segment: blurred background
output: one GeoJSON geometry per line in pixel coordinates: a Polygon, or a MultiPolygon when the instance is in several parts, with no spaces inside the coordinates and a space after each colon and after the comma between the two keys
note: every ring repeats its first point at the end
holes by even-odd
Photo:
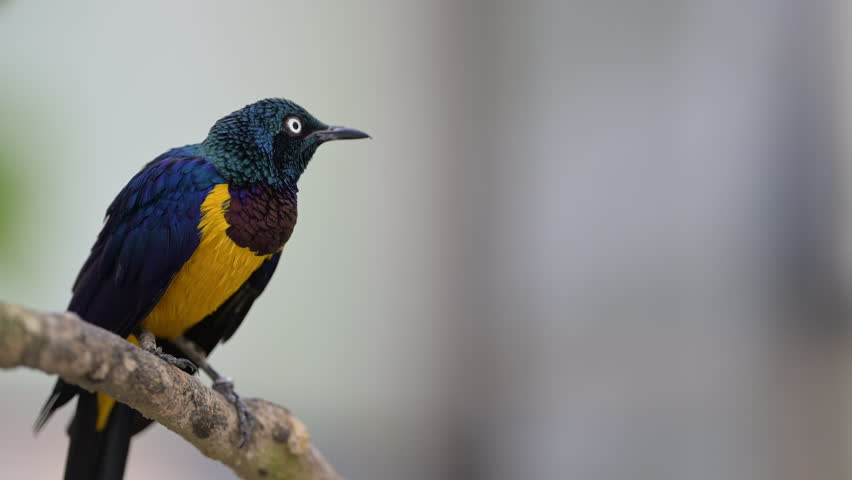
{"type": "MultiPolygon", "coordinates": [[[[842,0],[527,1],[136,2],[0,0],[0,299],[47,310],[65,309],[73,279],[92,245],[109,201],[143,164],[170,147],[201,141],[215,119],[270,95],[294,99],[323,120],[368,130],[375,140],[323,146],[301,182],[300,219],[277,274],[233,340],[214,353],[215,366],[235,379],[240,394],[285,404],[307,423],[317,447],[349,479],[846,479],[851,472],[852,391],[847,299],[852,283],[852,141],[852,65],[849,5],[842,0]]],[[[67,407],[34,439],[30,427],[54,380],[37,371],[0,372],[0,478],[60,478],[66,446],[67,407]]],[[[133,441],[127,479],[231,478],[231,473],[160,426],[133,441]]]]}

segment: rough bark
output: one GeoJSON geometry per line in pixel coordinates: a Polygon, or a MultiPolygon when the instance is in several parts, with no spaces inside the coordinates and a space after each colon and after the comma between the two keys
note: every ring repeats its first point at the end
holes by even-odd
{"type": "Polygon", "coordinates": [[[0,368],[30,367],[60,377],[89,391],[99,391],[112,396],[173,431],[192,444],[205,455],[223,463],[243,479],[342,480],[311,443],[305,426],[286,409],[263,400],[249,399],[245,401],[256,420],[249,443],[242,448],[237,448],[240,438],[237,415],[234,408],[222,396],[206,386],[197,377],[191,376],[111,333],[81,320],[72,313],[41,313],[20,306],[0,303],[0,368]]]}

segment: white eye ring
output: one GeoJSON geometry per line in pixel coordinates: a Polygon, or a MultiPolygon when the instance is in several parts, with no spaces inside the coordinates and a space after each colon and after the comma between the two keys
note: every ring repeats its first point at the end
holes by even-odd
{"type": "Polygon", "coordinates": [[[285,122],[286,127],[290,133],[295,134],[299,134],[302,130],[302,122],[296,117],[289,117],[285,122]]]}

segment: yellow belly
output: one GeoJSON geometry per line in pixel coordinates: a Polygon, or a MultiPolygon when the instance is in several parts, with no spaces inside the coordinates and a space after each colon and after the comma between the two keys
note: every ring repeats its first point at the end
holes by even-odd
{"type": "Polygon", "coordinates": [[[201,233],[200,243],[194,253],[175,276],[157,305],[141,324],[159,338],[176,338],[214,311],[228,299],[270,255],[257,255],[249,249],[237,245],[225,234],[228,226],[224,215],[230,204],[230,197],[227,184],[219,184],[212,189],[201,206],[201,220],[199,225],[201,233]]]}

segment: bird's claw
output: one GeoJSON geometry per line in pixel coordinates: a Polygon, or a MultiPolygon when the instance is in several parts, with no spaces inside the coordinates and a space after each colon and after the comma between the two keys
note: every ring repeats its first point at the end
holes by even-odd
{"type": "Polygon", "coordinates": [[[234,383],[230,378],[222,377],[213,382],[212,388],[221,394],[234,406],[238,414],[239,426],[241,436],[238,448],[244,447],[248,442],[255,419],[234,389],[234,383]]]}
{"type": "Polygon", "coordinates": [[[195,363],[185,358],[179,358],[165,352],[159,347],[152,349],[145,349],[150,353],[163,360],[170,365],[174,366],[191,374],[194,374],[198,369],[195,363]]]}
{"type": "Polygon", "coordinates": [[[155,336],[149,330],[140,328],[137,334],[139,345],[145,351],[154,355],[163,360],[170,365],[174,366],[193,375],[199,368],[191,361],[184,358],[179,358],[165,352],[157,345],[155,336]]]}

